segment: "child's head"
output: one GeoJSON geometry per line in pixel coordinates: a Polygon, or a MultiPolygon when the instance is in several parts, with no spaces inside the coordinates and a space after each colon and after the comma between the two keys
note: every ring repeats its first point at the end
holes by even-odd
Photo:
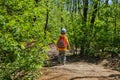
{"type": "Polygon", "coordinates": [[[66,29],[64,28],[61,29],[61,34],[65,34],[66,33],[66,29]]]}

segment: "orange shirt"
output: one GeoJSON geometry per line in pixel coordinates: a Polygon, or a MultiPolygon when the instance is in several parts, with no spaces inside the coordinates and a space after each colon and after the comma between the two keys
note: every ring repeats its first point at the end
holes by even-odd
{"type": "MultiPolygon", "coordinates": [[[[65,48],[59,48],[57,47],[57,50],[59,50],[59,51],[64,51],[67,50],[67,46],[65,48]]],[[[68,44],[68,39],[66,35],[60,35],[60,36],[64,36],[67,42],[68,45],[70,45],[68,44]]],[[[59,39],[57,40],[57,43],[59,39]]],[[[59,37],[60,38],[60,37],[59,37]]]]}

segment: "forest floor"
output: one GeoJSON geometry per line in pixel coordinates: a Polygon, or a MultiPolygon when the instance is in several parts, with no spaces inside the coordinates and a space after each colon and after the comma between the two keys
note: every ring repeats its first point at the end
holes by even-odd
{"type": "MultiPolygon", "coordinates": [[[[37,79],[40,80],[120,80],[120,72],[118,71],[113,70],[110,68],[105,67],[104,65],[109,62],[107,60],[103,60],[101,61],[97,59],[87,58],[81,58],[77,56],[67,56],[67,63],[64,65],[58,64],[57,61],[57,57],[56,57],[50,61],[51,63],[51,65],[42,68],[43,75],[37,79]]],[[[54,54],[54,56],[58,55],[58,53],[55,48],[52,48],[48,53],[50,56],[52,53],[52,57],[54,54]]]]}

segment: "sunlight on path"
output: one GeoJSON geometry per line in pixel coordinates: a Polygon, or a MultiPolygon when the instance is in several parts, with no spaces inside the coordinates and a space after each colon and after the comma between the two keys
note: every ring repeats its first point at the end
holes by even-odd
{"type": "MultiPolygon", "coordinates": [[[[114,75],[120,75],[120,72],[114,71],[109,69],[105,69],[103,66],[99,65],[92,64],[83,62],[75,62],[75,63],[63,65],[51,67],[52,68],[48,68],[48,72],[45,72],[45,76],[44,74],[40,79],[37,80],[115,80],[111,78],[114,78],[109,76],[114,75]]],[[[120,78],[117,77],[116,80],[119,80],[120,78]]]]}

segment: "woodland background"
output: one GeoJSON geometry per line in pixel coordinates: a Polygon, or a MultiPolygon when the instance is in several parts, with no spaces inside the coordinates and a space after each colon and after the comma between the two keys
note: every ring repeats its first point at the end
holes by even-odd
{"type": "Polygon", "coordinates": [[[120,0],[0,0],[0,79],[5,80],[16,80],[21,79],[21,77],[26,80],[30,80],[35,78],[37,75],[33,73],[38,69],[42,67],[44,65],[44,61],[49,58],[46,53],[48,50],[48,45],[51,43],[55,43],[57,38],[60,33],[60,29],[63,27],[67,29],[67,35],[69,39],[71,47],[76,49],[80,49],[78,56],[87,56],[92,57],[105,58],[109,56],[114,57],[119,55],[120,51],[120,0]]]}

